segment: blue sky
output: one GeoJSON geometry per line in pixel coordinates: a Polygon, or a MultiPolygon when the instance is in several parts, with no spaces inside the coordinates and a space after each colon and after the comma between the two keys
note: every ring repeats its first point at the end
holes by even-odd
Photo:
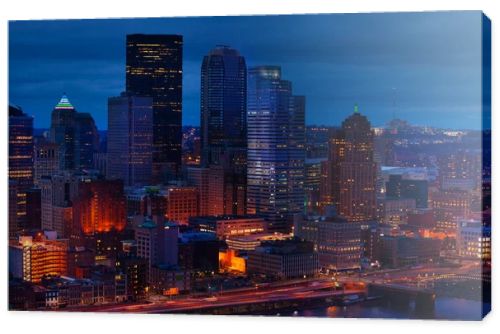
{"type": "Polygon", "coordinates": [[[453,128],[480,128],[481,89],[481,12],[454,12],[261,16],[191,18],[17,21],[9,23],[9,101],[35,117],[35,127],[47,127],[50,123],[50,113],[64,91],[79,111],[91,113],[100,129],[107,128],[107,97],[119,95],[125,88],[125,37],[131,33],[153,33],[180,34],[184,35],[183,125],[199,125],[199,103],[200,69],[203,56],[217,44],[229,45],[239,50],[249,65],[281,65],[283,78],[292,81],[294,94],[306,96],[306,123],[311,124],[337,125],[352,112],[355,102],[375,126],[383,125],[395,115],[414,124],[453,128]]]}

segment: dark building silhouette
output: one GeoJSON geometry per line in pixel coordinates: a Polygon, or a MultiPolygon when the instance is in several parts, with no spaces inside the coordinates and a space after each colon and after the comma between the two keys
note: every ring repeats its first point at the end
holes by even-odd
{"type": "Polygon", "coordinates": [[[31,188],[26,191],[26,222],[24,228],[28,229],[37,230],[41,229],[41,189],[35,188],[31,188]]]}
{"type": "Polygon", "coordinates": [[[247,85],[245,60],[238,51],[226,46],[217,46],[204,57],[201,69],[201,126],[202,166],[218,165],[222,166],[223,179],[221,185],[223,205],[222,214],[244,214],[246,210],[246,152],[247,148],[246,131],[246,91],[247,85]]]}
{"type": "Polygon", "coordinates": [[[129,96],[124,93],[118,97],[109,97],[108,102],[107,167],[106,177],[110,179],[123,179],[125,186],[142,186],[151,184],[153,136],[152,132],[152,99],[149,97],[141,97],[129,96]]]}
{"type": "Polygon", "coordinates": [[[50,140],[60,146],[59,147],[60,169],[67,170],[76,170],[89,169],[93,168],[93,153],[97,150],[99,142],[99,138],[95,122],[90,114],[77,112],[66,96],[64,94],[52,112],[51,119],[50,140]]]}
{"type": "Polygon", "coordinates": [[[153,178],[157,181],[164,181],[175,176],[179,173],[181,165],[182,135],[182,61],[183,37],[179,35],[152,35],[135,34],[127,35],[126,54],[126,91],[134,96],[153,97],[153,178]]]}
{"type": "Polygon", "coordinates": [[[423,180],[407,179],[400,175],[390,175],[389,180],[386,184],[386,196],[389,198],[410,198],[415,199],[417,208],[427,208],[428,204],[428,180],[423,180]]]}
{"type": "Polygon", "coordinates": [[[24,228],[27,222],[26,213],[26,191],[33,186],[33,152],[34,148],[33,135],[33,117],[26,115],[19,107],[9,106],[9,189],[15,190],[15,197],[11,199],[16,201],[16,213],[10,217],[9,225],[10,228],[9,233],[11,235],[19,229],[24,228]]]}
{"type": "Polygon", "coordinates": [[[186,233],[181,233],[178,246],[179,261],[179,265],[183,268],[190,270],[207,271],[218,271],[219,267],[219,242],[214,233],[196,232],[188,232],[186,233]]]}
{"type": "Polygon", "coordinates": [[[336,208],[339,215],[350,221],[368,221],[376,218],[376,192],[375,188],[376,178],[376,165],[374,161],[373,134],[370,124],[366,116],[360,114],[356,105],[353,114],[343,121],[341,128],[335,132],[330,141],[329,164],[329,180],[332,184],[331,190],[332,192],[331,199],[336,208]]]}
{"type": "Polygon", "coordinates": [[[139,258],[133,255],[120,255],[116,261],[116,271],[121,274],[125,275],[126,279],[126,288],[128,300],[135,301],[143,300],[147,297],[148,283],[148,263],[147,259],[139,258]]]}

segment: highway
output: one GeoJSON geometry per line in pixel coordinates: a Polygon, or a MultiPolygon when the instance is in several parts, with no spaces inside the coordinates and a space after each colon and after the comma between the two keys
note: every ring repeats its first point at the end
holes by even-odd
{"type": "Polygon", "coordinates": [[[296,281],[279,282],[264,286],[252,288],[246,288],[221,292],[211,297],[180,296],[174,299],[150,302],[115,304],[85,306],[68,308],[60,311],[99,312],[120,312],[153,313],[186,312],[206,309],[212,307],[236,306],[240,305],[279,301],[294,300],[298,301],[308,299],[327,297],[340,297],[344,295],[365,293],[364,287],[371,283],[404,286],[411,289],[422,283],[439,279],[453,279],[463,277],[480,277],[481,269],[479,262],[468,262],[458,267],[448,267],[430,266],[402,269],[380,271],[358,275],[337,275],[334,281],[333,277],[324,276],[319,278],[296,281]],[[344,283],[347,290],[335,290],[336,282],[344,283]],[[355,283],[363,283],[363,288],[355,283]]]}
{"type": "Polygon", "coordinates": [[[107,312],[159,313],[180,312],[186,312],[212,308],[253,304],[291,300],[297,301],[314,298],[341,297],[345,295],[353,295],[365,293],[364,285],[355,286],[348,290],[335,290],[335,283],[330,279],[323,278],[312,281],[275,287],[257,288],[254,290],[246,290],[238,292],[233,291],[206,298],[187,298],[143,304],[125,304],[113,305],[91,306],[66,309],[66,311],[107,312]]]}

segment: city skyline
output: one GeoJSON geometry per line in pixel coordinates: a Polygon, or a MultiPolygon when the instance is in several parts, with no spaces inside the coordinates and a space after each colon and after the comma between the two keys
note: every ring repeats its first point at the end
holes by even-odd
{"type": "MultiPolygon", "coordinates": [[[[475,23],[482,44],[472,52],[446,55],[429,48],[421,30],[415,27],[405,33],[424,41],[414,51],[388,37],[384,41],[386,49],[368,36],[359,46],[348,23],[345,36],[355,50],[378,46],[380,54],[352,54],[344,60],[359,64],[358,69],[333,56],[343,52],[324,39],[326,30],[321,21],[313,22],[317,32],[287,26],[290,17],[236,17],[231,20],[269,20],[270,37],[251,39],[241,36],[242,48],[217,44],[204,53],[199,74],[199,102],[195,108],[201,127],[183,126],[183,116],[192,119],[189,97],[192,92],[190,34],[170,33],[126,33],[126,63],[121,65],[126,81],[107,96],[107,131],[98,131],[99,113],[92,115],[81,100],[63,94],[50,113],[50,131],[36,131],[30,111],[9,104],[9,310],[48,310],[94,312],[290,315],[299,316],[481,320],[491,309],[491,117],[489,21],[482,15],[475,23]],[[418,101],[442,111],[421,110],[399,120],[398,90],[391,88],[393,109],[390,117],[380,110],[370,114],[391,78],[409,76],[407,92],[420,92],[418,101]],[[322,122],[334,121],[336,126],[306,126],[306,115],[318,116],[317,103],[326,97],[325,106],[342,96],[347,114],[320,113],[322,122]],[[464,83],[438,70],[426,73],[432,66],[449,69],[466,61],[471,54],[478,54],[472,70],[479,78],[467,72],[468,94],[461,92],[464,83]],[[474,130],[457,131],[429,125],[466,119],[474,130]],[[337,76],[331,62],[352,76],[353,82],[337,76]],[[431,91],[442,99],[440,103],[426,95],[431,91]],[[426,118],[425,126],[416,126],[418,117],[426,118]],[[438,87],[446,81],[450,95],[438,87]],[[449,108],[438,108],[452,96],[449,108]],[[387,116],[390,121],[383,128],[378,125],[387,116]],[[260,41],[276,42],[261,49],[260,41]],[[359,96],[377,97],[366,103],[359,96]],[[331,80],[346,84],[335,88],[331,80]],[[461,116],[456,105],[469,113],[461,116]],[[368,69],[382,65],[379,73],[368,69]],[[257,42],[250,53],[248,42],[257,42]],[[472,98],[473,109],[464,101],[472,98]],[[283,51],[288,58],[278,59],[283,51]],[[360,80],[365,86],[352,85],[360,80]]],[[[79,63],[72,50],[61,49],[59,65],[79,63]]],[[[90,100],[97,103],[107,90],[92,80],[87,87],[95,91],[90,100]]],[[[296,15],[293,20],[307,29],[311,15],[296,15]]],[[[371,26],[387,28],[385,19],[371,26]]],[[[348,16],[329,17],[331,23],[348,16]]],[[[237,32],[240,27],[238,21],[231,23],[237,32]]],[[[97,41],[92,51],[101,51],[97,41]]],[[[92,64],[92,55],[82,54],[92,64]]],[[[107,83],[114,82],[111,71],[107,83]]],[[[226,40],[228,31],[219,33],[226,40]]]]}
{"type": "Polygon", "coordinates": [[[145,33],[179,34],[184,36],[183,87],[183,125],[199,126],[200,95],[200,74],[203,56],[217,45],[228,45],[240,51],[250,67],[267,64],[280,65],[294,84],[294,89],[307,97],[306,125],[337,125],[349,114],[353,104],[358,103],[376,126],[383,125],[396,116],[413,124],[458,129],[481,129],[480,117],[469,116],[480,114],[480,73],[472,66],[480,60],[481,36],[470,33],[479,12],[429,13],[375,14],[381,21],[374,21],[372,15],[365,14],[349,15],[306,15],[298,17],[301,29],[296,29],[296,19],[289,16],[260,16],[238,17],[90,20],[10,22],[10,103],[22,106],[25,112],[35,117],[35,128],[47,128],[47,117],[61,93],[65,92],[79,111],[91,113],[100,131],[107,129],[107,96],[117,96],[124,90],[125,34],[145,33]],[[295,40],[301,40],[301,48],[293,47],[295,40]],[[432,22],[446,22],[438,26],[432,22]]]}

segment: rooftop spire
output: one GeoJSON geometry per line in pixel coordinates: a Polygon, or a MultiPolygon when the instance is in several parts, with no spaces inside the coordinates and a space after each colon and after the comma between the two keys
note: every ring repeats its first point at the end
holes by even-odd
{"type": "Polygon", "coordinates": [[[64,92],[60,100],[56,106],[55,105],[55,109],[74,109],[73,105],[70,102],[65,93],[64,92]]]}
{"type": "Polygon", "coordinates": [[[358,105],[356,102],[354,105],[354,113],[359,113],[359,110],[358,105]]]}

